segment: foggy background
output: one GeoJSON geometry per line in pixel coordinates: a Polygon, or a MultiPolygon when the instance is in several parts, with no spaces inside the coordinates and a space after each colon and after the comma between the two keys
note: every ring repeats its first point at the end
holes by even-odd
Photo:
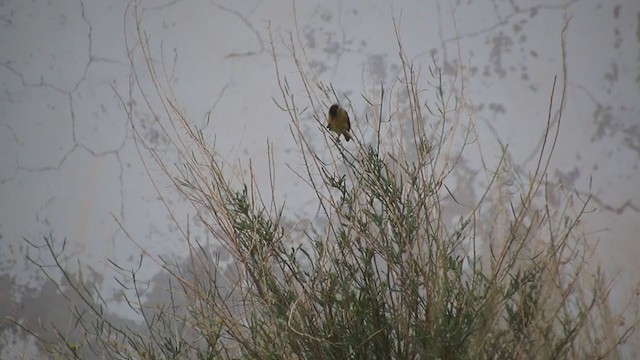
{"type": "MultiPolygon", "coordinates": [[[[269,31],[276,37],[276,55],[283,60],[282,75],[296,77],[289,55],[277,37],[297,30],[318,76],[352,101],[355,119],[363,119],[368,106],[359,94],[397,81],[400,69],[394,18],[409,60],[422,67],[422,78],[428,81],[428,67],[436,64],[450,77],[464,59],[466,95],[475,107],[473,115],[486,158],[496,164],[501,143],[508,144],[515,164],[530,170],[545,126],[553,77],[562,77],[563,60],[567,71],[567,101],[550,179],[591,197],[591,207],[598,210],[581,218],[603,267],[618,279],[613,294],[614,305],[623,306],[640,290],[640,4],[636,0],[513,1],[421,1],[191,1],[141,1],[140,14],[158,67],[165,60],[177,99],[191,120],[201,126],[218,153],[230,160],[251,158],[257,174],[267,177],[267,139],[273,142],[278,186],[276,196],[299,221],[314,217],[313,194],[288,168],[302,165],[290,132],[288,115],[277,108],[272,99],[279,97],[269,31]],[[566,59],[562,57],[561,34],[566,22],[566,59]]],[[[128,1],[67,0],[56,1],[0,1],[0,301],[0,358],[14,358],[28,351],[19,330],[5,318],[9,316],[31,323],[65,320],[65,301],[24,255],[42,256],[24,241],[40,244],[49,233],[60,242],[67,238],[65,253],[73,268],[79,260],[92,270],[84,274],[112,299],[115,310],[127,314],[107,258],[134,269],[142,251],[126,237],[117,220],[136,241],[163,257],[185,259],[187,250],[142,165],[119,93],[133,113],[144,139],[171,160],[171,149],[137,91],[130,91],[133,77],[125,45],[126,37],[143,83],[149,84],[130,12],[125,16],[128,1]]],[[[161,192],[172,198],[172,208],[184,223],[191,209],[175,195],[166,181],[159,180],[161,192]]],[[[455,173],[474,182],[479,160],[471,156],[465,163],[469,173],[455,173]]],[[[320,139],[322,134],[310,119],[305,132],[320,139]]],[[[141,274],[152,278],[158,267],[145,263],[141,274]]],[[[161,170],[151,167],[151,177],[162,179],[161,170]]]]}

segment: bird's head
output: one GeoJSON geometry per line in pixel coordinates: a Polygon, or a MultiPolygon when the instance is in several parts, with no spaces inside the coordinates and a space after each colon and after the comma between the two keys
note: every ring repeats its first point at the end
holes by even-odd
{"type": "Polygon", "coordinates": [[[339,105],[335,104],[331,106],[329,110],[329,115],[332,116],[336,116],[337,114],[338,108],[339,110],[339,105]]]}

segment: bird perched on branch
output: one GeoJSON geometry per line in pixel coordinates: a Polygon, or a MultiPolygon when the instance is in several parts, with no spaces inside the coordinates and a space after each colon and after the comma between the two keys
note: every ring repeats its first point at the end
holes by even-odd
{"type": "Polygon", "coordinates": [[[349,117],[346,111],[338,105],[336,103],[330,107],[328,115],[328,123],[327,128],[332,131],[338,134],[338,140],[342,134],[347,142],[352,138],[349,132],[351,128],[349,117]]]}

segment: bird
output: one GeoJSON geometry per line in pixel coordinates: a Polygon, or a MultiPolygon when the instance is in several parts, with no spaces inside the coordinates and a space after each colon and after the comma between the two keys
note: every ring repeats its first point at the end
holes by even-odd
{"type": "Polygon", "coordinates": [[[333,104],[329,109],[328,118],[328,123],[327,128],[332,131],[338,134],[338,140],[341,134],[343,135],[346,141],[350,141],[351,137],[350,132],[351,126],[348,114],[344,109],[337,104],[333,104]]]}

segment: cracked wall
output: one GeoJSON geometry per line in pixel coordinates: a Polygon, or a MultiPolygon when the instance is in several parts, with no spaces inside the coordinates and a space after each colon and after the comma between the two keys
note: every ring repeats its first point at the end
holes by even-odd
{"type": "MultiPolygon", "coordinates": [[[[568,101],[552,171],[556,181],[591,196],[597,211],[584,219],[601,245],[599,253],[609,271],[620,271],[620,296],[635,291],[640,281],[640,246],[638,240],[640,208],[640,4],[636,1],[575,0],[558,2],[524,2],[491,0],[459,3],[453,10],[449,1],[336,2],[296,3],[296,22],[318,76],[354,100],[354,106],[364,114],[365,103],[359,99],[363,86],[394,82],[399,70],[392,16],[400,19],[400,32],[410,59],[427,67],[436,59],[450,75],[458,68],[458,57],[465,59],[467,89],[486,151],[498,151],[496,139],[509,144],[515,163],[524,170],[531,166],[544,125],[553,76],[559,74],[566,63],[568,101]],[[561,56],[560,34],[567,20],[566,57],[561,56]]],[[[70,256],[80,257],[101,275],[96,280],[101,289],[114,290],[113,271],[105,260],[112,257],[126,264],[135,264],[140,252],[115,222],[119,219],[131,236],[164,255],[181,257],[186,255],[138,155],[126,111],[133,113],[142,136],[169,160],[174,156],[138,91],[131,88],[132,74],[124,40],[134,43],[132,18],[124,16],[128,1],[0,2],[0,262],[2,315],[35,319],[43,313],[18,306],[27,297],[34,304],[54,301],[40,290],[47,282],[25,259],[28,247],[23,238],[37,241],[49,233],[68,241],[70,256]]],[[[143,2],[142,15],[159,64],[164,60],[179,100],[189,117],[200,123],[218,150],[230,159],[240,156],[254,159],[258,174],[266,174],[265,138],[276,139],[274,151],[282,174],[288,174],[285,164],[299,165],[287,120],[270,99],[278,93],[267,28],[293,30],[295,26],[291,2],[264,1],[183,1],[143,2]]],[[[299,210],[301,219],[314,216],[304,183],[281,174],[278,199],[299,210]]],[[[470,155],[459,178],[472,177],[480,160],[470,155]]],[[[13,340],[3,343],[2,355],[13,356],[18,353],[13,340]]],[[[12,340],[16,330],[4,319],[2,329],[4,338],[12,340]]],[[[175,209],[188,213],[188,205],[174,196],[175,209]]],[[[134,62],[143,66],[139,48],[134,47],[134,62]]],[[[170,193],[168,184],[159,178],[160,190],[170,193]]],[[[311,122],[304,130],[311,134],[318,130],[311,122]]],[[[150,265],[145,274],[151,278],[157,269],[150,265]]],[[[142,82],[150,86],[148,76],[141,71],[142,82]]],[[[152,176],[160,178],[158,169],[150,169],[152,176]]]]}

